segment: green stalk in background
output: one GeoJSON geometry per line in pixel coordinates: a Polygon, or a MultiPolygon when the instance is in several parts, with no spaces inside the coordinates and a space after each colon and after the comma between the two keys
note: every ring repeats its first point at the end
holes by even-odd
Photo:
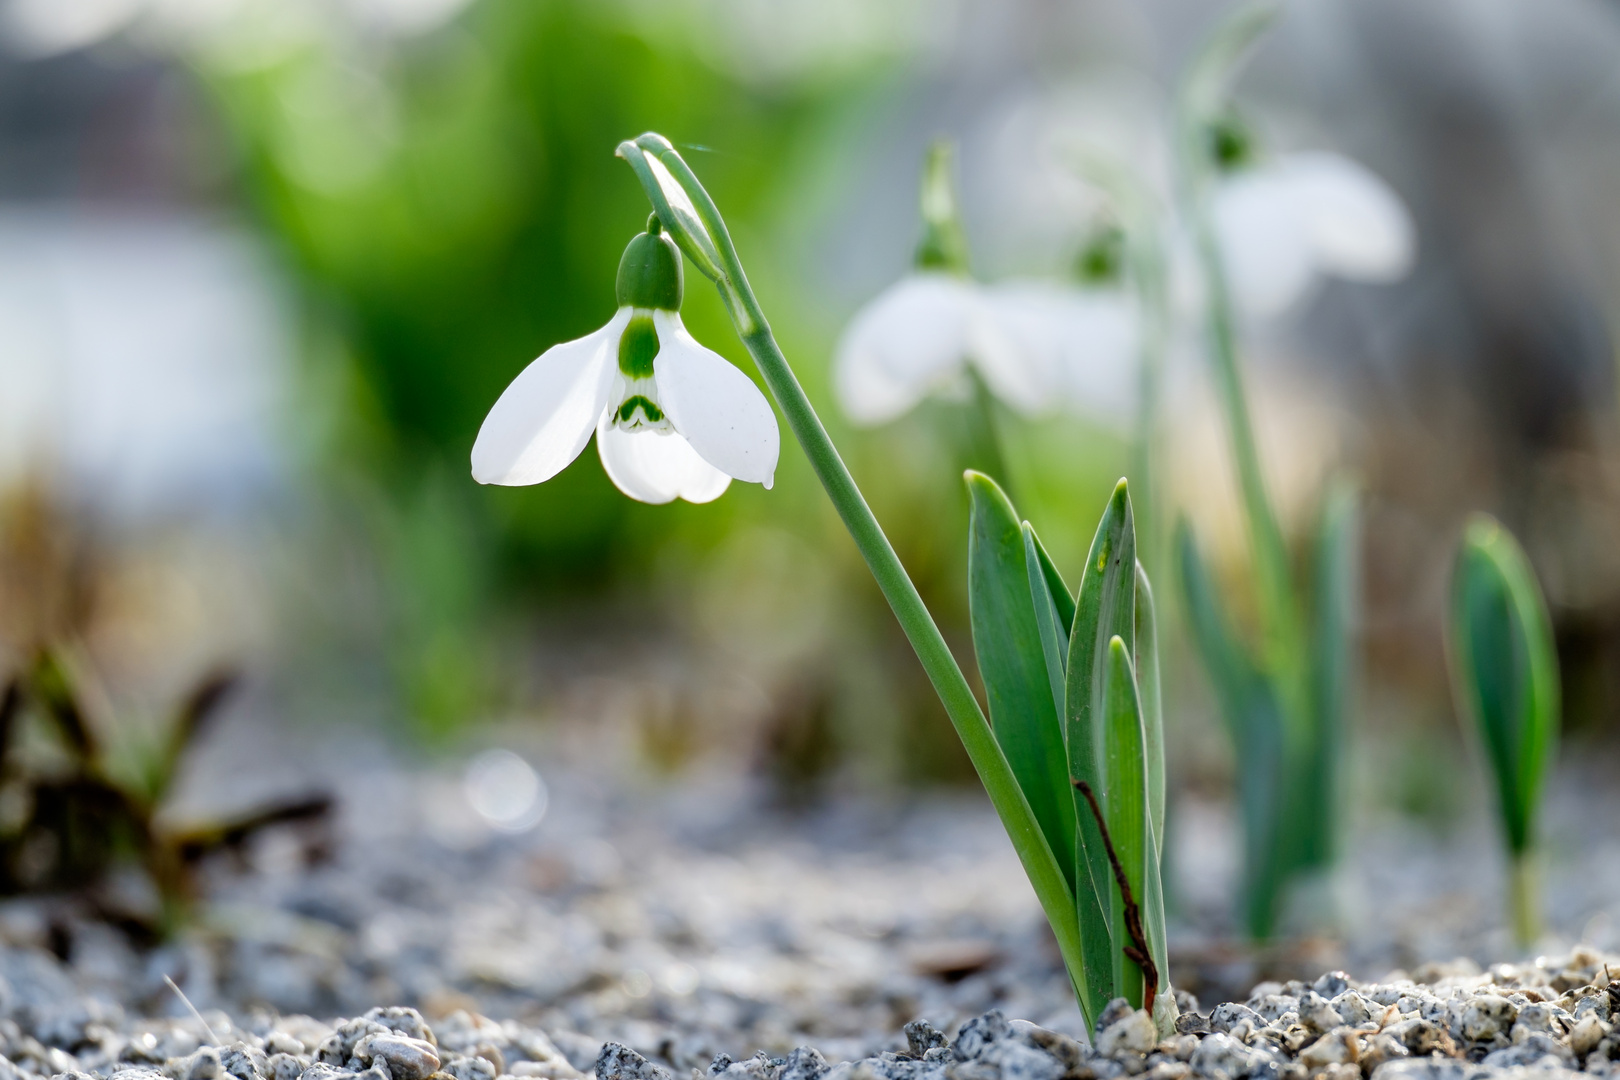
{"type": "Polygon", "coordinates": [[[1171,338],[1171,317],[1163,224],[1164,210],[1141,177],[1116,161],[1091,153],[1080,153],[1077,163],[1079,175],[1103,194],[1119,223],[1116,229],[1100,231],[1083,250],[1076,271],[1083,285],[1115,282],[1120,275],[1136,302],[1140,339],[1138,349],[1138,398],[1130,461],[1139,557],[1145,566],[1158,573],[1165,531],[1161,519],[1161,493],[1156,463],[1161,437],[1162,380],[1171,338]]]}
{"type": "Polygon", "coordinates": [[[1509,903],[1516,939],[1526,950],[1535,944],[1542,932],[1536,834],[1541,794],[1555,756],[1559,724],[1560,690],[1557,659],[1546,605],[1531,568],[1519,544],[1495,519],[1479,513],[1468,521],[1456,558],[1452,578],[1446,649],[1458,708],[1467,717],[1495,780],[1503,832],[1510,859],[1509,903]]]}
{"type": "MultiPolygon", "coordinates": [[[[925,231],[914,258],[914,268],[951,274],[964,279],[971,279],[970,256],[954,174],[956,157],[954,143],[942,138],[931,143],[921,179],[919,203],[925,231]]],[[[971,385],[971,398],[964,408],[966,423],[949,425],[952,438],[961,446],[965,466],[989,473],[1010,490],[1012,486],[993,398],[975,364],[966,365],[966,376],[971,385]]]]}
{"type": "Polygon", "coordinates": [[[1236,749],[1240,806],[1245,832],[1244,911],[1249,934],[1260,940],[1273,935],[1293,884],[1329,873],[1335,861],[1340,772],[1353,663],[1352,627],[1357,593],[1355,498],[1347,487],[1337,486],[1324,501],[1305,587],[1296,586],[1284,534],[1266,488],[1243,381],[1234,308],[1208,203],[1219,174],[1213,141],[1226,110],[1230,83],[1242,60],[1277,13],[1273,4],[1256,4],[1241,8],[1219,27],[1190,69],[1180,97],[1177,121],[1180,194],[1205,282],[1207,345],[1217,395],[1226,423],[1244,511],[1260,641],[1253,654],[1239,641],[1186,522],[1179,529],[1175,549],[1193,637],[1215,687],[1217,702],[1236,749]]]}
{"type": "MultiPolygon", "coordinates": [[[[715,282],[737,332],[869,568],[933,684],[1003,824],[1046,915],[1084,1007],[1087,998],[1080,938],[1069,882],[968,683],[913,584],[832,443],[775,339],[746,277],[724,221],[707,192],[672,145],[661,136],[650,133],[620,144],[617,153],[631,165],[665,228],[698,270],[715,282]]],[[[1088,1024],[1097,1014],[1086,1008],[1088,1024]]]]}

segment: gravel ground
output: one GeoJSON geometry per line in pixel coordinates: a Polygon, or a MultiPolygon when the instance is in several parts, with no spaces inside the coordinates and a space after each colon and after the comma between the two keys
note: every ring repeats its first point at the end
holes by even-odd
{"type": "MultiPolygon", "coordinates": [[[[1512,955],[1497,929],[1496,858],[1488,818],[1473,818],[1449,837],[1376,820],[1356,830],[1339,902],[1353,933],[1348,944],[1313,938],[1258,955],[1221,937],[1233,852],[1222,809],[1183,799],[1174,845],[1182,922],[1172,927],[1172,977],[1211,1004],[1246,998],[1259,1017],[1217,1009],[1203,1030],[1142,1056],[1141,1032],[1109,1038],[1135,1055],[1099,1062],[1074,1049],[1083,1025],[1036,903],[995,819],[980,797],[834,798],[812,813],[786,813],[733,771],[660,786],[609,779],[541,753],[550,799],[505,833],[476,811],[459,768],[410,772],[379,745],[320,753],[317,780],[341,796],[331,835],[312,838],[283,828],[209,868],[198,925],[181,939],[147,952],[64,897],[0,903],[0,1053],[26,1072],[106,1071],[120,1061],[158,1068],[177,1080],[212,1080],[204,1043],[257,1047],[256,1074],[221,1063],[238,1080],[341,1080],[313,1068],[376,1070],[353,1046],[315,1062],[336,1024],[307,1018],[360,1017],[377,1006],[414,1006],[434,1028],[443,1068],[455,1080],[591,1071],[603,1044],[620,1044],[684,1075],[729,1054],[750,1080],[820,1080],[793,1070],[795,1048],[813,1046],[825,1062],[861,1061],[875,1077],[923,1080],[948,1067],[950,1080],[996,1080],[999,1055],[1045,1054],[1058,1064],[1008,1074],[1023,1080],[1157,1070],[1156,1080],[1271,1074],[1317,1045],[1361,1070],[1395,1053],[1384,1034],[1409,1050],[1400,1071],[1428,1067],[1424,1042],[1387,1029],[1415,1016],[1445,1030],[1462,1062],[1560,1039],[1559,1068],[1593,1062],[1586,1016],[1607,1001],[1600,986],[1574,1001],[1565,967],[1575,963],[1601,984],[1592,951],[1524,970],[1420,966],[1462,952],[1483,959],[1512,955]],[[1515,1011],[1492,1035],[1464,1024],[1455,1001],[1492,991],[1515,1011]],[[1344,1023],[1332,1024],[1302,983],[1338,966],[1379,983],[1314,986],[1344,1023]],[[978,1042],[915,1046],[919,1017],[943,1030],[1001,1033],[978,1042]],[[210,1037],[163,980],[170,975],[208,1018],[210,1037]],[[481,1039],[500,1050],[496,1057],[454,1056],[481,1039]],[[1425,985],[1398,983],[1402,966],[1425,985]]],[[[1612,948],[1620,846],[1607,827],[1617,808],[1602,788],[1564,774],[1548,816],[1565,842],[1550,849],[1553,923],[1569,937],[1612,948]]],[[[249,744],[205,770],[245,803],[273,781],[272,751],[249,744]]]]}

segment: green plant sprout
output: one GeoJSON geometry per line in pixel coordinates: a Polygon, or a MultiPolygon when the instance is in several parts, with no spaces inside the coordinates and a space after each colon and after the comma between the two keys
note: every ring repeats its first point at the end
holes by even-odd
{"type": "MultiPolygon", "coordinates": [[[[645,233],[674,243],[698,271],[715,283],[731,321],[927,673],[993,804],[1048,919],[1088,1024],[1093,1026],[1108,995],[1122,992],[1139,1006],[1149,1006],[1166,1032],[1175,1008],[1164,979],[1162,899],[1158,877],[1159,817],[1163,803],[1162,739],[1158,736],[1156,666],[1150,633],[1137,651],[1146,689],[1138,688],[1132,657],[1140,603],[1129,502],[1121,485],[1092,552],[1096,567],[1073,600],[1041,555],[1019,568],[1011,617],[1044,620],[1046,629],[1022,638],[1017,662],[1038,687],[1039,714],[1008,721],[1005,738],[1030,781],[1027,791],[926,606],[833,444],[772,333],[719,210],[680,154],[660,135],[648,133],[618,146],[651,202],[658,227],[645,233]],[[1041,568],[1040,593],[1031,593],[1031,564],[1041,568]],[[1063,670],[1061,725],[1054,671],[1063,670]],[[1077,897],[1092,906],[1083,922],[1077,910],[1077,897]],[[1083,811],[1067,784],[1078,781],[1083,811]]],[[[627,385],[602,372],[616,350],[622,376],[628,329],[644,306],[660,312],[659,339],[678,317],[679,293],[667,268],[627,293],[621,272],[621,308],[631,308],[628,324],[617,318],[590,340],[555,347],[528,368],[492,411],[473,456],[474,475],[493,482],[536,483],[552,475],[581,451],[595,426],[599,444],[623,411],[627,385]],[[560,380],[526,378],[529,369],[545,373],[548,359],[565,367],[560,380]],[[533,399],[523,411],[505,408],[508,397],[533,399]]],[[[767,480],[776,457],[774,417],[768,440],[749,395],[709,372],[711,382],[730,388],[684,418],[670,407],[673,431],[646,423],[625,431],[625,459],[650,462],[669,452],[657,442],[685,435],[708,466],[736,478],[767,480]],[[746,471],[707,456],[760,451],[746,471]],[[756,435],[720,437],[740,425],[756,435]]],[[[655,354],[639,390],[663,410],[664,371],[655,354]]],[[[637,484],[620,484],[631,497],[644,497],[637,484]]]]}
{"type": "Polygon", "coordinates": [[[1071,594],[1033,529],[990,477],[969,471],[966,479],[972,503],[969,546],[970,610],[976,657],[983,678],[993,731],[1051,850],[1060,857],[1081,939],[1083,970],[1074,982],[1087,1018],[1095,1018],[1109,1001],[1120,996],[1149,1011],[1166,1028],[1174,1016],[1173,996],[1167,994],[1163,896],[1160,869],[1164,816],[1164,759],[1152,593],[1136,555],[1135,531],[1126,481],[1120,480],[1097,528],[1077,595],[1071,594]]]}
{"type": "Polygon", "coordinates": [[[203,858],[222,849],[238,849],[258,831],[280,824],[320,824],[330,813],[332,799],[322,794],[279,801],[233,819],[182,828],[167,820],[165,810],[180,768],[236,680],[221,671],[202,678],[179,706],[164,736],[154,741],[110,747],[87,713],[72,666],[55,650],[45,648],[0,691],[0,783],[10,808],[0,821],[0,895],[81,890],[105,917],[145,941],[162,940],[182,928],[196,899],[195,868],[203,858]],[[151,884],[157,905],[151,908],[122,906],[102,898],[97,890],[116,869],[136,866],[151,884]],[[29,739],[30,731],[43,734],[43,739],[29,739]]]}
{"type": "Polygon", "coordinates": [[[1510,862],[1510,909],[1515,936],[1522,947],[1533,947],[1542,930],[1537,852],[1537,825],[1541,795],[1556,752],[1560,707],[1559,672],[1547,608],[1531,567],[1515,538],[1495,519],[1479,513],[1467,522],[1454,563],[1447,628],[1447,655],[1458,710],[1467,717],[1496,783],[1498,807],[1510,862]]]}
{"type": "Polygon", "coordinates": [[[1248,933],[1262,941],[1274,933],[1290,888],[1302,878],[1326,876],[1335,859],[1341,757],[1352,666],[1351,626],[1356,602],[1356,500],[1347,485],[1335,486],[1323,503],[1304,587],[1296,587],[1281,526],[1266,490],[1242,379],[1233,299],[1210,205],[1219,174],[1228,86],[1240,62],[1276,14],[1272,5],[1243,7],[1218,29],[1188,72],[1179,103],[1178,130],[1182,193],[1207,291],[1207,346],[1237,470],[1254,579],[1260,642],[1252,652],[1238,638],[1187,522],[1179,524],[1175,544],[1189,627],[1212,683],[1235,749],[1245,849],[1242,904],[1248,933]]]}

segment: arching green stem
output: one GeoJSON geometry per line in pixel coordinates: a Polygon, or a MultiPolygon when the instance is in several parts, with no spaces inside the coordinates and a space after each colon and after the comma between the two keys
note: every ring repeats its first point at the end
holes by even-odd
{"type": "Polygon", "coordinates": [[[617,153],[631,165],[666,229],[699,270],[716,282],[738,333],[926,671],[998,813],[1049,920],[1072,979],[1083,989],[1079,930],[1067,882],[964,675],[890,543],[851,476],[776,341],[745,274],[723,219],[705,189],[669,142],[657,134],[648,134],[621,144],[617,153]]]}

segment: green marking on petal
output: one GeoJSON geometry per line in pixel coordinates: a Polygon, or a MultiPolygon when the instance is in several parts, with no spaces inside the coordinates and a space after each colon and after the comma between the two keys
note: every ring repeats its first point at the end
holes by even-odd
{"type": "Polygon", "coordinates": [[[630,397],[622,403],[617,411],[616,418],[622,424],[628,424],[639,409],[649,424],[659,424],[665,416],[658,405],[645,396],[637,394],[630,397]]]}
{"type": "Polygon", "coordinates": [[[618,356],[619,371],[628,379],[650,379],[654,372],[654,360],[659,350],[659,343],[654,323],[650,313],[638,312],[632,317],[620,338],[618,356]]]}

